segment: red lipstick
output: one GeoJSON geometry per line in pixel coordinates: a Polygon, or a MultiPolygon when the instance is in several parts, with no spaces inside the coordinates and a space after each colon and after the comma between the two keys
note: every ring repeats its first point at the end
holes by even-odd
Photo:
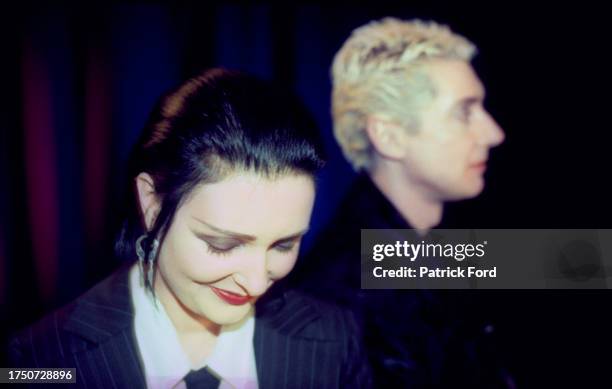
{"type": "Polygon", "coordinates": [[[245,295],[241,295],[221,289],[216,288],[211,286],[211,290],[221,299],[227,303],[231,305],[243,305],[251,301],[251,296],[245,295]]]}

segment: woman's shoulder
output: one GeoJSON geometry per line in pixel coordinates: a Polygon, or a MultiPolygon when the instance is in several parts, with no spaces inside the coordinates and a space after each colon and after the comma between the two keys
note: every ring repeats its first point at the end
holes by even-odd
{"type": "Polygon", "coordinates": [[[284,291],[281,297],[273,300],[264,305],[263,309],[258,309],[258,318],[273,326],[280,331],[290,336],[327,341],[343,341],[348,338],[360,336],[354,315],[351,311],[331,303],[322,301],[297,290],[284,291]]]}
{"type": "Polygon", "coordinates": [[[129,269],[124,266],[118,270],[76,299],[36,321],[31,325],[17,332],[9,338],[8,347],[8,355],[11,362],[25,366],[36,366],[65,358],[70,354],[86,349],[92,342],[101,341],[104,337],[112,334],[117,329],[130,322],[131,314],[131,306],[129,300],[129,291],[127,284],[127,273],[129,269]]]}
{"type": "Polygon", "coordinates": [[[268,365],[290,366],[301,378],[295,382],[312,382],[313,375],[317,376],[321,387],[339,387],[362,388],[370,387],[370,369],[362,347],[361,336],[352,313],[345,309],[329,303],[321,301],[297,291],[293,290],[282,293],[282,296],[259,306],[256,310],[256,328],[254,341],[256,354],[266,349],[268,365]],[[311,367],[305,361],[317,361],[311,367]]]}
{"type": "Polygon", "coordinates": [[[8,345],[8,354],[9,362],[13,363],[15,367],[38,367],[45,363],[60,359],[64,353],[65,345],[69,343],[68,336],[62,329],[66,321],[76,307],[76,301],[71,303],[45,316],[34,323],[19,331],[9,338],[8,345]]]}

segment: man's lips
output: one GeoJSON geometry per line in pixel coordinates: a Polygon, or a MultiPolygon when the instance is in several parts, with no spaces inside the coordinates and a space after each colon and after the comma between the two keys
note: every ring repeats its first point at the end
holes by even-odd
{"type": "Polygon", "coordinates": [[[221,289],[210,286],[211,290],[220,298],[227,303],[231,305],[243,305],[251,301],[251,296],[245,295],[241,295],[221,289]]]}
{"type": "Polygon", "coordinates": [[[470,165],[470,168],[478,170],[482,170],[482,171],[486,170],[487,162],[488,161],[481,161],[483,162],[478,162],[470,165]]]}

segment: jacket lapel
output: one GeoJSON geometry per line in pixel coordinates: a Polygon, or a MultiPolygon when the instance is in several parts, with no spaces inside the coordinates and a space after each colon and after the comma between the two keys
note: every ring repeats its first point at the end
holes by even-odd
{"type": "Polygon", "coordinates": [[[77,370],[83,370],[82,377],[96,386],[119,388],[142,388],[146,387],[143,370],[133,331],[133,325],[134,314],[129,286],[129,276],[130,264],[124,266],[109,278],[98,285],[77,300],[74,310],[69,314],[63,326],[63,330],[73,334],[87,342],[76,341],[70,346],[78,365],[77,370]]]}

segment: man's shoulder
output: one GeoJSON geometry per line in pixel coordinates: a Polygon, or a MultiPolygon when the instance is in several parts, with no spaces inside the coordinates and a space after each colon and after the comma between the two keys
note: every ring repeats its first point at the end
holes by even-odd
{"type": "Polygon", "coordinates": [[[405,229],[410,227],[392,204],[382,193],[372,181],[366,173],[360,173],[339,204],[335,212],[315,241],[313,252],[318,254],[322,251],[340,253],[348,248],[358,250],[361,229],[405,229]]]}

